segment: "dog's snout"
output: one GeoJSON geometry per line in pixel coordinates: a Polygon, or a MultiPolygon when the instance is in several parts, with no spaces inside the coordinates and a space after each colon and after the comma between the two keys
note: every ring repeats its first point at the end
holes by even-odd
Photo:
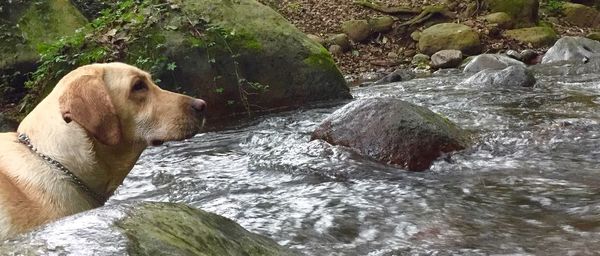
{"type": "Polygon", "coordinates": [[[204,114],[204,113],[206,110],[207,105],[205,101],[200,99],[193,99],[191,103],[192,109],[195,111],[199,114],[204,114]]]}

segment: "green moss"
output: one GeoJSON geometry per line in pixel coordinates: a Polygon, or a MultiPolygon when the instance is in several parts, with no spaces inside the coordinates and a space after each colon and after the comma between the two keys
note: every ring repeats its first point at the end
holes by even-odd
{"type": "Polygon", "coordinates": [[[62,36],[67,35],[86,24],[87,20],[76,8],[72,6],[68,0],[51,0],[47,1],[34,2],[24,14],[18,24],[23,33],[23,37],[31,43],[29,44],[35,47],[41,44],[50,42],[62,36]]]}
{"type": "Polygon", "coordinates": [[[308,65],[313,66],[324,69],[325,70],[337,70],[337,66],[336,66],[334,61],[330,54],[324,47],[320,46],[317,52],[314,53],[310,55],[306,58],[304,59],[304,63],[308,65]]]}
{"type": "Polygon", "coordinates": [[[128,246],[129,255],[244,255],[248,256],[269,255],[295,255],[269,239],[249,232],[245,230],[235,222],[223,217],[181,205],[163,203],[159,204],[148,204],[133,211],[132,215],[116,224],[124,230],[131,242],[128,246]]]}

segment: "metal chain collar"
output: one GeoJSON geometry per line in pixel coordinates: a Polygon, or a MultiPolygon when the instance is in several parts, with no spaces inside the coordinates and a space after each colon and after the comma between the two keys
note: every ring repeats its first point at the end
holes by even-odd
{"type": "Polygon", "coordinates": [[[31,143],[30,139],[27,135],[23,133],[18,133],[18,141],[23,144],[27,146],[33,152],[47,162],[50,166],[54,167],[70,178],[70,180],[82,190],[95,200],[99,205],[103,205],[106,199],[105,197],[98,194],[93,191],[79,178],[75,175],[63,165],[59,162],[39,152],[31,143]]]}

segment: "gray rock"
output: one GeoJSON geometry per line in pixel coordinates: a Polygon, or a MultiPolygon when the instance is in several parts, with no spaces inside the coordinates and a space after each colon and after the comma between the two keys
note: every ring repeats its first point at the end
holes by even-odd
{"type": "Polygon", "coordinates": [[[514,50],[509,50],[504,54],[509,57],[517,60],[522,61],[523,57],[522,54],[514,50]]]}
{"type": "Polygon", "coordinates": [[[462,84],[481,87],[533,87],[536,82],[535,78],[531,72],[527,68],[520,66],[510,66],[502,70],[488,69],[482,70],[466,79],[462,84]]]}
{"type": "Polygon", "coordinates": [[[563,37],[556,42],[546,53],[542,59],[543,64],[561,61],[582,62],[587,59],[589,59],[596,56],[600,56],[600,42],[586,38],[582,37],[563,37]]]}
{"type": "Polygon", "coordinates": [[[583,62],[575,63],[571,61],[559,61],[550,63],[534,65],[530,67],[531,71],[537,74],[548,76],[569,76],[586,74],[593,73],[600,73],[600,56],[592,56],[587,62],[583,62]]]}
{"type": "Polygon", "coordinates": [[[472,59],[465,67],[463,71],[467,73],[473,73],[478,72],[485,69],[493,69],[497,70],[506,68],[506,67],[515,65],[517,66],[526,67],[526,65],[522,62],[503,55],[495,54],[481,54],[472,59]]]}
{"type": "Polygon", "coordinates": [[[417,76],[416,75],[412,70],[402,69],[398,69],[373,83],[373,85],[378,85],[391,83],[396,82],[405,81],[413,79],[417,76]]]}
{"type": "Polygon", "coordinates": [[[426,108],[393,98],[369,98],[354,101],[334,112],[319,125],[312,135],[312,139],[322,139],[331,144],[349,147],[356,150],[361,154],[382,162],[397,165],[412,171],[422,171],[428,169],[434,160],[446,153],[466,148],[470,143],[468,134],[447,119],[442,117],[426,108]]]}
{"type": "Polygon", "coordinates": [[[342,47],[336,44],[334,44],[330,46],[328,50],[332,55],[337,56],[344,54],[342,53],[344,52],[342,47]]]}
{"type": "Polygon", "coordinates": [[[521,51],[521,57],[522,55],[521,61],[528,64],[536,64],[534,60],[540,55],[539,53],[535,51],[530,49],[528,49],[521,51]]]}
{"type": "Polygon", "coordinates": [[[463,57],[463,55],[461,51],[457,50],[442,50],[437,52],[431,56],[431,66],[434,68],[453,68],[457,67],[461,64],[463,57]]]}
{"type": "Polygon", "coordinates": [[[3,255],[70,255],[75,256],[94,255],[98,256],[121,255],[294,255],[297,254],[282,247],[269,238],[249,232],[233,221],[221,216],[179,204],[165,203],[138,203],[129,205],[115,205],[99,208],[69,217],[47,225],[37,230],[0,244],[0,250],[3,255]]]}

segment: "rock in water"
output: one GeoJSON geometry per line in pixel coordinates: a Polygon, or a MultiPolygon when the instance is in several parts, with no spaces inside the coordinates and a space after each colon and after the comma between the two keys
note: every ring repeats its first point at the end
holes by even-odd
{"type": "Polygon", "coordinates": [[[433,68],[453,68],[457,67],[461,64],[463,57],[462,52],[457,50],[442,50],[437,52],[431,56],[431,63],[433,68]]]}
{"type": "Polygon", "coordinates": [[[526,68],[521,66],[510,66],[502,70],[486,69],[481,71],[466,79],[463,84],[482,87],[530,87],[535,86],[536,80],[532,73],[526,68]]]}
{"type": "Polygon", "coordinates": [[[526,67],[526,65],[520,61],[511,58],[507,56],[496,54],[482,54],[475,57],[467,63],[464,69],[464,73],[473,73],[478,72],[485,69],[493,69],[497,70],[506,68],[506,67],[515,65],[518,66],[526,67]]]}
{"type": "Polygon", "coordinates": [[[418,47],[421,52],[428,55],[431,55],[441,50],[450,49],[459,50],[466,54],[472,55],[480,53],[481,49],[481,45],[479,37],[479,34],[469,27],[461,24],[451,23],[442,23],[429,27],[422,32],[419,38],[418,47]]]}
{"type": "Polygon", "coordinates": [[[548,50],[542,59],[542,64],[563,61],[569,61],[582,63],[586,59],[600,56],[600,42],[591,39],[580,37],[568,37],[568,36],[560,39],[548,50]]]}
{"type": "Polygon", "coordinates": [[[431,166],[432,162],[445,153],[463,149],[469,145],[469,137],[467,133],[448,120],[434,113],[426,108],[393,98],[368,98],[354,101],[334,112],[319,125],[312,135],[312,139],[321,139],[331,144],[349,147],[356,150],[364,155],[383,162],[397,165],[412,171],[422,171],[427,169],[431,166]]]}
{"type": "Polygon", "coordinates": [[[59,255],[81,256],[86,255],[104,256],[123,255],[235,255],[243,256],[282,255],[296,255],[296,253],[285,249],[269,238],[249,232],[236,223],[221,216],[179,204],[167,203],[137,203],[133,204],[106,206],[71,216],[45,226],[37,230],[0,244],[0,251],[7,255],[45,255],[49,252],[59,255]]]}
{"type": "Polygon", "coordinates": [[[373,83],[373,85],[378,85],[391,83],[395,82],[406,81],[413,79],[417,76],[416,75],[412,70],[402,69],[398,69],[393,72],[387,75],[373,83]]]}

